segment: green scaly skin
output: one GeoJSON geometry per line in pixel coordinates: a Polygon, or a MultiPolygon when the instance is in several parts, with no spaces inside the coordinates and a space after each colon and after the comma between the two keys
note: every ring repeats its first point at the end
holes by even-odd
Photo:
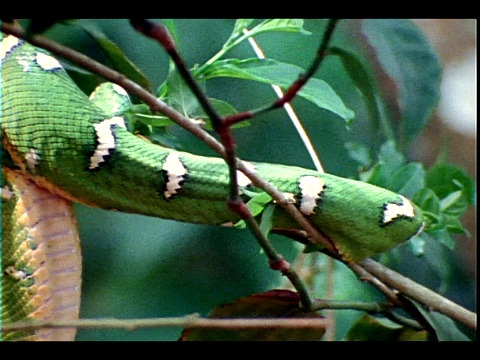
{"type": "MultiPolygon", "coordinates": [[[[61,68],[40,66],[36,56],[45,51],[23,43],[9,49],[2,61],[2,127],[3,165],[23,174],[39,185],[67,199],[101,208],[201,224],[221,224],[238,221],[238,216],[227,209],[226,202],[229,178],[227,166],[222,159],[198,156],[157,146],[137,137],[120,126],[112,125],[111,130],[115,144],[103,161],[92,168],[91,158],[99,144],[99,136],[95,126],[124,111],[124,105],[112,112],[112,107],[101,93],[91,102],[61,68]],[[169,154],[175,154],[187,170],[187,175],[181,183],[178,193],[168,199],[164,197],[169,173],[162,169],[169,154]]],[[[274,164],[255,163],[256,172],[281,191],[296,195],[299,205],[302,198],[299,179],[310,176],[323,181],[324,187],[317,201],[314,213],[308,216],[311,223],[330,239],[346,261],[357,261],[385,251],[413,237],[423,227],[423,218],[420,210],[412,204],[412,213],[400,215],[382,223],[387,204],[409,202],[393,192],[365,183],[301,168],[274,164]]],[[[281,208],[276,208],[273,219],[273,229],[294,229],[299,228],[281,208]]],[[[3,242],[4,249],[14,245],[3,242]]]]}

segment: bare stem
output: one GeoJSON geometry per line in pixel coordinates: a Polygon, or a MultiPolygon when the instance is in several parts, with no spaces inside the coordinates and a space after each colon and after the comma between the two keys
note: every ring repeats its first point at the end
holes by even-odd
{"type": "Polygon", "coordinates": [[[269,318],[230,318],[226,319],[210,318],[203,318],[193,315],[183,317],[171,318],[114,319],[110,318],[100,319],[84,319],[65,321],[24,321],[2,325],[2,331],[6,332],[18,330],[28,330],[42,328],[61,328],[94,329],[123,329],[133,331],[139,329],[167,327],[194,328],[216,328],[227,329],[270,328],[274,327],[279,328],[295,329],[310,328],[324,328],[330,324],[324,318],[283,318],[279,319],[269,318]]]}
{"type": "MultiPolygon", "coordinates": [[[[194,314],[181,317],[163,318],[118,319],[112,318],[69,320],[42,321],[38,320],[20,321],[2,325],[2,331],[7,332],[21,330],[29,330],[41,328],[52,328],[103,329],[123,329],[132,331],[140,329],[173,327],[188,328],[216,328],[221,329],[276,328],[296,329],[313,328],[324,328],[332,325],[329,320],[321,318],[232,318],[227,319],[213,318],[203,318],[194,314]]],[[[335,301],[315,300],[312,304],[312,310],[317,311],[328,309],[335,310],[357,310],[373,314],[378,313],[388,314],[392,312],[392,305],[388,303],[349,301],[335,301]]],[[[411,320],[395,314],[394,321],[417,329],[422,329],[419,324],[411,320]]]]}

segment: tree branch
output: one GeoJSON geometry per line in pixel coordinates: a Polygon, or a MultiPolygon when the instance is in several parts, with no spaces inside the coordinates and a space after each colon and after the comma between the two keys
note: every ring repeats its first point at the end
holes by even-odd
{"type": "Polygon", "coordinates": [[[116,319],[109,318],[99,319],[84,319],[64,321],[24,321],[13,323],[3,325],[2,330],[6,332],[18,330],[29,330],[41,328],[66,328],[89,329],[123,329],[131,331],[139,329],[167,327],[196,328],[218,328],[227,329],[270,328],[274,327],[279,328],[297,329],[312,328],[324,328],[330,325],[328,321],[322,318],[232,318],[225,319],[213,318],[202,318],[196,315],[188,315],[190,316],[167,318],[116,319]]]}
{"type": "Polygon", "coordinates": [[[427,306],[431,310],[439,312],[475,330],[477,321],[476,314],[466,309],[425,287],[398,273],[370,259],[366,259],[357,264],[380,280],[408,297],[413,299],[427,306]]]}

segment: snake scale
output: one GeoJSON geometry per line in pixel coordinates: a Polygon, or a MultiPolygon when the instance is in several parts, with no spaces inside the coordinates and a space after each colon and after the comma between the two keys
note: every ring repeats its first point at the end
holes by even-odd
{"type": "MultiPolygon", "coordinates": [[[[123,114],[130,104],[126,92],[114,84],[104,84],[88,98],[69,77],[58,61],[46,52],[10,35],[3,35],[1,48],[2,74],[1,98],[2,160],[2,323],[26,319],[73,319],[78,317],[81,281],[81,256],[78,236],[70,202],[76,202],[100,208],[201,224],[232,224],[240,219],[226,205],[229,179],[227,166],[221,158],[199,156],[155,145],[129,132],[123,114]]],[[[268,163],[251,163],[255,172],[289,196],[315,227],[331,241],[345,261],[358,261],[387,250],[407,240],[423,228],[423,216],[420,209],[403,196],[366,183],[302,168],[268,163]]],[[[3,333],[4,339],[74,339],[75,330],[41,330],[3,333]]],[[[280,207],[276,207],[272,219],[273,229],[294,229],[299,227],[280,207]]],[[[253,189],[247,178],[239,175],[240,188],[253,189]]]]}

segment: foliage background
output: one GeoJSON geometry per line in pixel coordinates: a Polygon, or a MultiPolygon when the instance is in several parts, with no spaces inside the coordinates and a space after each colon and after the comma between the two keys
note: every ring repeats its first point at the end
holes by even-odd
{"type": "MultiPolygon", "coordinates": [[[[81,318],[113,317],[120,318],[181,316],[193,313],[205,315],[216,305],[244,296],[278,287],[283,282],[278,273],[270,270],[253,237],[246,232],[110,212],[76,205],[84,256],[84,279],[81,318]]],[[[305,100],[295,99],[294,106],[305,125],[319,154],[326,171],[343,176],[355,176],[356,164],[348,157],[345,142],[368,137],[367,114],[364,101],[336,57],[328,57],[316,77],[328,82],[348,106],[356,111],[356,120],[348,131],[344,122],[333,114],[320,110],[305,100]]],[[[285,112],[278,110],[255,120],[252,126],[236,130],[238,154],[242,159],[313,167],[285,112]]],[[[472,270],[463,266],[461,256],[452,257],[433,245],[426,261],[410,257],[389,266],[435,290],[444,292],[447,297],[470,309],[475,309],[475,285],[472,270]],[[442,278],[442,274],[448,274],[449,279],[442,278]]],[[[126,20],[99,20],[95,21],[147,76],[154,89],[167,77],[168,57],[158,45],[134,32],[126,20]]],[[[188,65],[201,64],[217,52],[232,31],[234,20],[191,20],[175,20],[180,41],[180,50],[188,65]]],[[[304,27],[313,34],[309,36],[282,33],[260,35],[257,39],[267,56],[305,68],[314,56],[324,25],[323,21],[307,20],[304,27]]],[[[208,93],[233,104],[239,110],[254,108],[274,100],[274,94],[269,86],[241,80],[219,79],[208,83],[208,93]]],[[[83,330],[78,332],[77,340],[177,340],[182,329],[167,328],[130,332],[115,330],[83,330]]],[[[381,300],[375,290],[360,282],[340,264],[337,265],[334,299],[381,300]]],[[[92,40],[78,29],[58,26],[47,32],[49,36],[101,60],[101,55],[92,44],[92,40]]],[[[362,316],[361,311],[337,311],[336,339],[342,339],[354,319],[362,316]]],[[[208,155],[214,154],[196,139],[181,131],[174,131],[187,151],[208,155]]],[[[294,260],[298,247],[289,240],[276,237],[275,244],[288,260],[294,260]]],[[[422,160],[425,152],[438,153],[438,148],[425,148],[425,134],[410,150],[411,160],[422,160]],[[414,151],[420,147],[423,153],[414,151]]],[[[346,44],[356,40],[348,37],[347,27],[341,25],[333,44],[346,44]]],[[[250,57],[254,54],[246,43],[229,55],[240,58],[250,57]]],[[[324,294],[324,279],[322,274],[318,280],[316,298],[324,294]]],[[[425,160],[431,163],[435,156],[425,160]]]]}

